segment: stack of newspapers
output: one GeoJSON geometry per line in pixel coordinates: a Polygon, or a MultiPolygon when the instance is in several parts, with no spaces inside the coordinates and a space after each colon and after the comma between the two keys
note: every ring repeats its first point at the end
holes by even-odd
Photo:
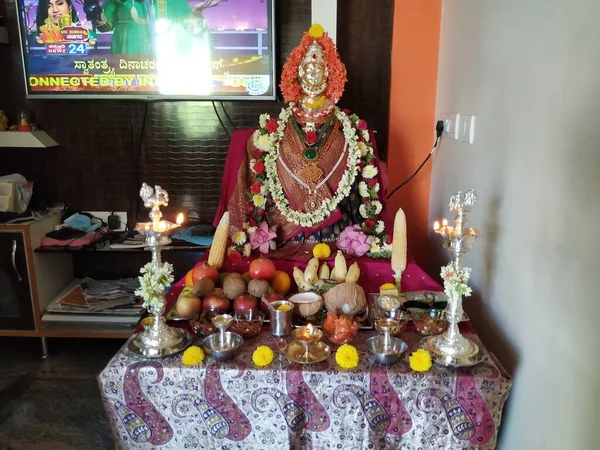
{"type": "Polygon", "coordinates": [[[138,278],[133,278],[114,280],[96,280],[89,278],[76,280],[72,283],[53,301],[49,304],[42,318],[42,322],[84,322],[136,324],[144,312],[141,300],[135,297],[134,292],[139,286],[138,278]]]}

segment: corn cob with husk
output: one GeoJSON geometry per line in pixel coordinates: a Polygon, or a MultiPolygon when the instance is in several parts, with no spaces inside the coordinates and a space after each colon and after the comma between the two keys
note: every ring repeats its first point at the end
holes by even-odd
{"type": "Polygon", "coordinates": [[[221,268],[223,264],[225,256],[228,236],[229,232],[229,212],[225,212],[222,217],[216,229],[210,249],[208,260],[208,265],[217,269],[221,268]]]}
{"type": "Polygon", "coordinates": [[[401,208],[399,208],[395,216],[393,234],[392,248],[391,265],[394,275],[398,291],[401,292],[401,279],[407,263],[407,240],[406,219],[405,214],[401,208]]]}

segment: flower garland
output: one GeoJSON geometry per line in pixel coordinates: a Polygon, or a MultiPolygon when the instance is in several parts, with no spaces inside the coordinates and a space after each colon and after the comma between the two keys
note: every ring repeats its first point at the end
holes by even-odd
{"type": "Polygon", "coordinates": [[[153,306],[161,304],[164,300],[164,290],[174,282],[173,271],[173,266],[169,263],[162,263],[156,271],[154,266],[151,262],[144,265],[140,270],[142,276],[138,277],[140,284],[140,288],[136,289],[134,294],[143,298],[144,302],[143,306],[148,309],[153,306]]]}
{"type": "Polygon", "coordinates": [[[460,266],[458,267],[452,262],[441,268],[441,276],[443,280],[445,294],[450,298],[455,298],[461,296],[469,297],[473,290],[468,286],[468,282],[471,272],[471,268],[460,266]]]}
{"type": "Polygon", "coordinates": [[[243,226],[244,230],[233,235],[232,240],[233,244],[228,251],[230,258],[237,259],[249,255],[251,250],[248,244],[250,237],[265,219],[267,202],[271,199],[286,220],[305,227],[311,227],[326,220],[337,207],[341,201],[349,196],[355,181],[359,180],[358,189],[361,200],[359,214],[364,220],[360,226],[364,233],[373,237],[368,257],[390,258],[391,252],[391,235],[386,233],[384,222],[380,218],[383,206],[378,199],[380,187],[377,177],[379,172],[375,162],[375,157],[366,122],[354,114],[348,115],[349,111],[333,107],[333,112],[342,125],[344,136],[348,149],[348,156],[346,160],[346,170],[339,183],[335,194],[332,198],[324,200],[316,210],[306,213],[292,208],[285,194],[277,173],[277,162],[279,158],[280,144],[295,107],[291,104],[282,110],[277,121],[268,114],[262,114],[259,119],[259,127],[251,137],[255,148],[248,166],[254,177],[254,182],[249,186],[247,211],[248,219],[243,226]]]}

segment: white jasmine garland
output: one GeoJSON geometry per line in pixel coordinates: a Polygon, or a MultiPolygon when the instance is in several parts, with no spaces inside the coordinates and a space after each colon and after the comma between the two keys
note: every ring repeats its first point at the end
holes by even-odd
{"type": "Polygon", "coordinates": [[[359,182],[358,187],[359,195],[362,197],[369,197],[368,186],[364,181],[360,181],[362,182],[359,182]]]}
{"type": "Polygon", "coordinates": [[[383,221],[382,220],[378,220],[376,225],[375,228],[375,232],[378,234],[382,234],[385,230],[385,225],[383,221]]]}
{"type": "Polygon", "coordinates": [[[241,245],[245,243],[246,243],[247,237],[245,232],[241,231],[237,232],[232,235],[232,242],[237,245],[241,245]]]}
{"type": "Polygon", "coordinates": [[[270,115],[268,114],[261,114],[259,117],[259,125],[261,128],[265,128],[267,123],[270,119],[270,115]]]}
{"type": "Polygon", "coordinates": [[[374,166],[370,164],[364,167],[361,174],[363,178],[368,179],[374,178],[378,173],[378,169],[374,166]]]}
{"type": "Polygon", "coordinates": [[[249,235],[255,232],[257,228],[258,227],[252,227],[248,226],[246,231],[248,235],[249,235]]]}
{"type": "Polygon", "coordinates": [[[370,203],[374,208],[374,214],[372,215],[379,215],[382,210],[382,206],[381,202],[377,201],[374,201],[370,203]]]}
{"type": "Polygon", "coordinates": [[[471,295],[472,289],[468,286],[468,282],[471,273],[471,269],[467,267],[456,267],[453,262],[441,268],[441,275],[444,285],[444,292],[449,298],[453,298],[457,296],[463,296],[467,297],[471,295]]]}
{"type": "Polygon", "coordinates": [[[173,283],[174,279],[172,274],[173,270],[173,266],[168,263],[163,263],[156,268],[152,263],[148,263],[139,270],[142,276],[138,277],[140,282],[140,287],[134,293],[144,299],[144,307],[149,308],[154,305],[164,302],[164,291],[173,283]]]}
{"type": "Polygon", "coordinates": [[[266,198],[263,195],[257,194],[252,197],[253,204],[257,207],[261,208],[265,206],[266,202],[266,198]]]}
{"type": "Polygon", "coordinates": [[[358,172],[358,166],[361,156],[358,147],[358,137],[349,117],[336,107],[334,113],[342,125],[344,134],[348,148],[348,156],[346,162],[346,171],[340,181],[333,197],[322,201],[320,208],[308,213],[294,210],[287,199],[277,173],[277,161],[279,157],[279,149],[281,140],[290,117],[293,113],[291,106],[282,110],[279,117],[277,132],[270,149],[266,150],[265,163],[267,183],[276,207],[288,221],[306,227],[312,226],[325,220],[337,207],[344,198],[348,197],[358,172]]]}
{"type": "Polygon", "coordinates": [[[243,248],[243,256],[245,257],[249,257],[251,253],[251,247],[249,243],[246,243],[243,248]]]}

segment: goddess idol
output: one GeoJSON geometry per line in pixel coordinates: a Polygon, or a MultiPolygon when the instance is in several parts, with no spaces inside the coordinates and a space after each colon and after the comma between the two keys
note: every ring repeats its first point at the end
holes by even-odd
{"type": "MultiPolygon", "coordinates": [[[[276,254],[289,247],[309,247],[321,242],[336,243],[351,236],[357,239],[364,253],[376,257],[389,257],[391,237],[386,230],[387,216],[384,212],[384,198],[380,170],[366,122],[336,106],[342,95],[346,81],[346,71],[333,42],[320,25],[313,25],[304,35],[299,45],[293,50],[284,66],[280,85],[287,107],[283,108],[277,118],[263,113],[259,120],[259,126],[246,144],[246,150],[233,188],[224,181],[220,208],[214,223],[228,210],[233,244],[228,253],[236,252],[241,256],[248,256],[251,250],[248,244],[258,228],[267,230],[277,248],[276,254]]],[[[227,170],[232,170],[229,157],[227,170]]]]}

